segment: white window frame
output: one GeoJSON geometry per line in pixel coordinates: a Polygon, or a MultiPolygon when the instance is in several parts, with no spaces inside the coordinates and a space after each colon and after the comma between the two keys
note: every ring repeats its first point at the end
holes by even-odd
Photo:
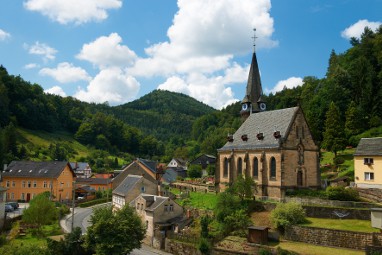
{"type": "Polygon", "coordinates": [[[374,172],[366,172],[365,171],[364,176],[365,181],[374,181],[374,172]]]}

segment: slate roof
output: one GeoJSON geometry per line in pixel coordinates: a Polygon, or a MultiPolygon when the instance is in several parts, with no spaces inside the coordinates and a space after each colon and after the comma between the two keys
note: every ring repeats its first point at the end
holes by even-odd
{"type": "Polygon", "coordinates": [[[286,136],[290,126],[299,107],[292,107],[294,108],[289,108],[271,111],[267,111],[255,113],[252,113],[245,121],[235,133],[233,136],[233,142],[228,142],[221,148],[217,151],[226,151],[234,149],[255,149],[278,148],[280,145],[280,139],[282,139],[286,136]],[[280,131],[281,138],[277,139],[274,136],[274,131],[280,131]],[[248,137],[248,141],[242,141],[241,136],[245,133],[248,137]],[[259,133],[263,133],[264,138],[260,140],[255,136],[259,133]]]}
{"type": "Polygon", "coordinates": [[[176,170],[172,168],[167,168],[163,176],[162,177],[163,180],[168,183],[172,183],[172,182],[176,181],[178,174],[176,170]]]}
{"type": "Polygon", "coordinates": [[[118,194],[116,195],[124,196],[131,190],[132,190],[137,183],[137,182],[143,178],[142,176],[134,175],[128,175],[120,184],[118,187],[113,190],[113,194],[118,194]]]}
{"type": "Polygon", "coordinates": [[[57,178],[65,168],[68,165],[74,177],[75,175],[69,163],[65,161],[38,162],[28,161],[12,161],[8,166],[2,173],[3,177],[23,177],[46,178],[57,178]]]}
{"type": "Polygon", "coordinates": [[[354,156],[382,156],[382,137],[378,137],[376,138],[361,138],[361,139],[354,154],[354,156]]]}
{"type": "Polygon", "coordinates": [[[137,161],[141,163],[147,167],[148,169],[154,173],[156,173],[156,169],[157,163],[156,161],[147,160],[145,159],[137,158],[137,161]]]}
{"type": "Polygon", "coordinates": [[[82,171],[80,170],[85,170],[89,165],[88,163],[84,162],[70,162],[70,164],[72,168],[72,169],[78,171],[78,170],[82,171]]]}
{"type": "Polygon", "coordinates": [[[170,198],[166,197],[152,195],[142,195],[146,200],[147,202],[147,199],[153,199],[152,203],[147,207],[146,206],[146,211],[153,211],[162,204],[170,198]]]}

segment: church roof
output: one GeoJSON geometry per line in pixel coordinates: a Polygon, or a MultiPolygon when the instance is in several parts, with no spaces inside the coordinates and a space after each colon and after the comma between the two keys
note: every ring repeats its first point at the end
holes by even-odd
{"type": "Polygon", "coordinates": [[[360,141],[354,154],[354,156],[382,156],[382,137],[378,137],[376,138],[362,138],[360,141]]]}
{"type": "Polygon", "coordinates": [[[225,151],[235,149],[255,149],[278,148],[280,145],[280,140],[287,136],[287,133],[297,111],[298,111],[299,107],[292,107],[294,108],[289,108],[271,111],[267,111],[255,113],[252,113],[238,129],[233,136],[233,142],[228,142],[221,148],[217,151],[225,151]],[[275,138],[274,133],[275,131],[279,131],[281,136],[280,138],[275,138]],[[256,135],[260,133],[263,133],[263,139],[258,139],[256,135]],[[242,139],[242,135],[247,135],[248,140],[242,139]]]}

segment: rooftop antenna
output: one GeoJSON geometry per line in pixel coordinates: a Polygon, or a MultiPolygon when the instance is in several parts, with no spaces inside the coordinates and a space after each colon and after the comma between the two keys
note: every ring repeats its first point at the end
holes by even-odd
{"type": "Polygon", "coordinates": [[[255,46],[256,48],[256,37],[257,39],[256,34],[256,28],[253,28],[254,34],[253,38],[252,36],[253,41],[253,45],[254,49],[253,47],[253,52],[257,51],[256,50],[255,46]]]}

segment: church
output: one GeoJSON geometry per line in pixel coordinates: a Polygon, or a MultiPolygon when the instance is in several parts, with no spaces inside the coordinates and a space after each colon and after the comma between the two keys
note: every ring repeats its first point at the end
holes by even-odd
{"type": "Polygon", "coordinates": [[[319,149],[314,141],[303,112],[299,106],[277,110],[267,111],[266,102],[262,99],[263,94],[256,53],[254,50],[245,95],[241,103],[242,107],[240,113],[243,119],[243,123],[233,135],[228,135],[226,144],[218,150],[216,178],[215,184],[218,191],[223,191],[241,175],[255,179],[257,186],[256,197],[280,200],[284,199],[286,190],[306,188],[316,189],[320,187],[319,149]]]}

